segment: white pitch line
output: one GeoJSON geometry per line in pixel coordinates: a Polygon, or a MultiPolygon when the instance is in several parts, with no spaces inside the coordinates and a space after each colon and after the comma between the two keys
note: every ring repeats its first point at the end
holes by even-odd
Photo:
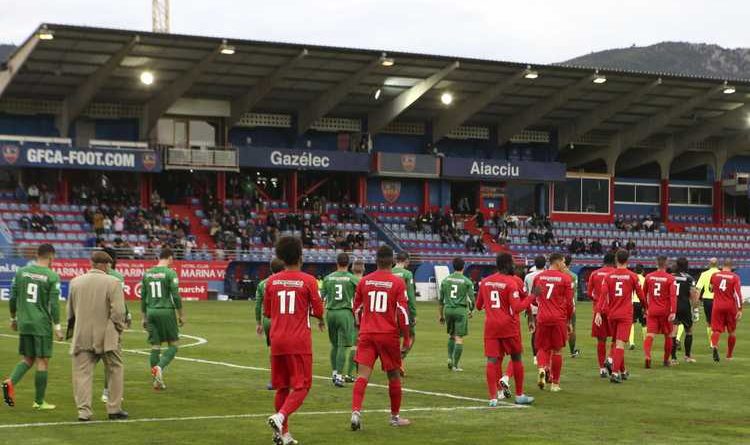
{"type": "MultiPolygon", "coordinates": [[[[71,426],[86,426],[102,424],[115,425],[122,424],[139,423],[177,422],[184,421],[217,420],[255,418],[263,418],[268,417],[268,413],[253,413],[249,414],[222,415],[210,416],[197,416],[131,419],[115,421],[102,420],[85,422],[76,421],[56,422],[48,422],[13,424],[0,424],[0,429],[16,429],[38,427],[71,426]]],[[[489,408],[486,406],[463,406],[461,407],[420,407],[401,409],[401,412],[445,412],[467,410],[486,410],[491,411],[495,408],[489,408]]],[[[352,411],[337,410],[333,411],[325,411],[297,412],[292,415],[295,416],[349,415],[352,411]]],[[[363,410],[362,413],[390,413],[390,409],[379,409],[377,410],[363,410]]],[[[516,408],[513,404],[509,406],[497,406],[501,409],[516,408]]]]}

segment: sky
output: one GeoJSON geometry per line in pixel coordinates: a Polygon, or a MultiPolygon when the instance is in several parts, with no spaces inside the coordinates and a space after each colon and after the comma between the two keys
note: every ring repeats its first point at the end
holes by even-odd
{"type": "MultiPolygon", "coordinates": [[[[727,48],[750,47],[750,35],[747,31],[747,22],[750,17],[750,2],[746,0],[514,0],[355,0],[339,1],[317,0],[171,0],[171,28],[174,33],[313,44],[457,56],[522,62],[553,63],[604,49],[649,45],[663,41],[686,41],[698,43],[715,43],[727,48]]],[[[146,30],[151,30],[151,0],[0,0],[0,43],[22,43],[41,22],[146,30]]]]}

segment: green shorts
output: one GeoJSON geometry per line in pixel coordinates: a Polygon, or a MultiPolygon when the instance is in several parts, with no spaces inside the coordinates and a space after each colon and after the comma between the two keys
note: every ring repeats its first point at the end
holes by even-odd
{"type": "Polygon", "coordinates": [[[452,336],[464,337],[464,336],[468,335],[468,317],[467,310],[463,308],[458,308],[454,309],[445,309],[445,320],[448,334],[452,336]]]}
{"type": "Polygon", "coordinates": [[[152,309],[147,312],[148,342],[152,345],[158,345],[164,342],[174,342],[179,340],[179,331],[175,311],[171,309],[152,309]]]}
{"type": "Polygon", "coordinates": [[[20,334],[19,339],[19,354],[25,357],[40,358],[48,358],[52,356],[53,344],[53,340],[51,335],[47,336],[41,336],[20,334]]]}
{"type": "Polygon", "coordinates": [[[270,318],[264,317],[262,317],[262,323],[265,336],[266,340],[267,346],[270,347],[270,336],[271,322],[270,318]]]}
{"type": "Polygon", "coordinates": [[[337,346],[350,347],[354,345],[356,341],[356,336],[354,324],[354,316],[350,309],[336,309],[330,310],[326,313],[326,321],[329,338],[331,345],[335,347],[337,346]]]}

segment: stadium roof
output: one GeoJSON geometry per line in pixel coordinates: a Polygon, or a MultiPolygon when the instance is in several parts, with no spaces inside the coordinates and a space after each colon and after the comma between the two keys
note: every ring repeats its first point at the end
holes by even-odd
{"type": "Polygon", "coordinates": [[[0,99],[25,99],[63,101],[63,113],[70,123],[91,103],[113,103],[140,106],[150,126],[179,98],[210,99],[231,102],[231,122],[238,122],[243,114],[251,112],[294,114],[300,133],[322,116],[365,119],[371,132],[377,133],[393,121],[430,123],[434,142],[461,126],[486,126],[501,145],[525,130],[555,131],[564,158],[573,165],[618,155],[630,149],[641,150],[648,160],[669,150],[673,158],[690,151],[745,146],[747,140],[750,82],[671,74],[574,67],[492,61],[456,57],[244,40],[50,24],[41,25],[9,58],[0,71],[0,99]],[[156,83],[146,87],[138,78],[145,69],[154,73],[156,83]],[[450,91],[454,100],[450,106],[443,105],[440,95],[450,91]],[[55,37],[51,40],[39,39],[45,29],[55,37]],[[231,55],[221,53],[229,45],[236,51],[231,55]],[[538,73],[538,78],[528,79],[529,70],[538,73]]]}

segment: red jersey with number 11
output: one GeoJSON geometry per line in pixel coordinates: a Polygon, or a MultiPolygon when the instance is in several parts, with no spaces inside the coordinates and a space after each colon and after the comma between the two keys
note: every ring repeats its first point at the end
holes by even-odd
{"type": "Polygon", "coordinates": [[[264,315],[271,319],[271,329],[269,334],[271,342],[271,355],[312,355],[311,330],[309,316],[321,318],[323,314],[323,306],[315,277],[300,271],[283,271],[273,275],[267,279],[264,295],[264,315]]]}
{"type": "Polygon", "coordinates": [[[400,277],[393,275],[390,271],[378,270],[361,278],[356,288],[353,308],[355,316],[359,322],[360,334],[390,334],[397,335],[405,330],[408,336],[409,317],[408,312],[408,303],[404,281],[400,277]]]}

